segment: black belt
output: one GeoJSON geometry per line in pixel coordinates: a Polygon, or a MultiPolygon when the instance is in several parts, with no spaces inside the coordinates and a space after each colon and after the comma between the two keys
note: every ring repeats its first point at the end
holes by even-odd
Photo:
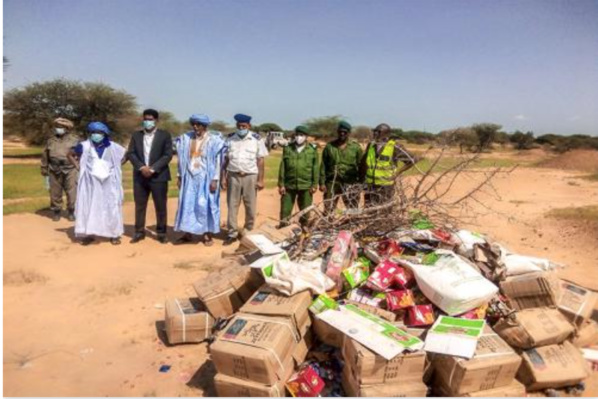
{"type": "Polygon", "coordinates": [[[251,175],[255,175],[255,173],[238,172],[229,172],[229,174],[232,174],[237,175],[241,177],[243,177],[251,175]]]}

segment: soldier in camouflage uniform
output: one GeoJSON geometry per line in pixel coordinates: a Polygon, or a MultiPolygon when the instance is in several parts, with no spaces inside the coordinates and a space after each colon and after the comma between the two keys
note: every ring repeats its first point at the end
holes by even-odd
{"type": "Polygon", "coordinates": [[[73,222],[75,219],[74,210],[75,206],[77,189],[78,172],[74,165],[68,161],[67,156],[71,149],[78,144],[79,140],[77,136],[72,130],[74,126],[70,120],[63,118],[57,118],[53,123],[53,136],[48,139],[46,147],[42,153],[41,168],[42,175],[49,178],[51,205],[54,221],[59,221],[62,209],[63,197],[63,191],[66,192],[67,198],[68,220],[73,222]]]}
{"type": "MultiPolygon", "coordinates": [[[[295,128],[294,138],[293,142],[284,148],[282,159],[279,168],[278,189],[281,196],[280,228],[288,225],[288,219],[292,213],[296,201],[300,211],[313,204],[313,194],[317,191],[319,177],[318,166],[318,153],[316,144],[306,142],[309,134],[308,127],[300,125],[295,128]]],[[[301,224],[304,225],[308,222],[308,218],[305,214],[301,219],[301,224]]]]}

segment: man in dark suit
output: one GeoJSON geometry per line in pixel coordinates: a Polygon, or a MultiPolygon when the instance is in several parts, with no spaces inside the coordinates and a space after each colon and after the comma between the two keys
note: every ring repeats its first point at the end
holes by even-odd
{"type": "Polygon", "coordinates": [[[173,156],[172,139],[170,133],[157,128],[159,113],[152,109],[148,109],[143,112],[143,129],[133,134],[128,148],[127,156],[133,165],[133,175],[135,210],[135,234],[130,243],[137,243],[145,238],[145,231],[146,213],[149,196],[151,194],[155,208],[157,223],[157,238],[159,242],[166,243],[168,181],[171,179],[169,164],[173,156]]]}

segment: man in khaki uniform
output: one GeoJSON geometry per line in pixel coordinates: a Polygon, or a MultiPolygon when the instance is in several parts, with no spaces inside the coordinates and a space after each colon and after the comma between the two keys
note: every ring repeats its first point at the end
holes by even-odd
{"type": "Polygon", "coordinates": [[[74,214],[77,190],[78,172],[73,164],[68,161],[67,156],[71,149],[78,144],[79,140],[75,133],[71,132],[74,126],[70,120],[63,118],[56,118],[53,123],[53,136],[48,139],[46,147],[42,153],[41,166],[41,174],[49,178],[51,205],[54,221],[59,221],[62,209],[63,197],[63,191],[66,192],[67,198],[68,220],[75,221],[75,214],[74,214]]]}

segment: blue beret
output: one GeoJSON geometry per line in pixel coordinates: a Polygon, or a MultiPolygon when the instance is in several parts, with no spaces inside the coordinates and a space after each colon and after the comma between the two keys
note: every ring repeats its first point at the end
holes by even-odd
{"type": "Polygon", "coordinates": [[[209,116],[204,114],[193,114],[189,119],[189,123],[199,123],[206,126],[210,125],[211,122],[209,116]]]}
{"type": "Polygon", "coordinates": [[[252,118],[253,117],[243,114],[238,114],[234,115],[234,118],[237,123],[250,123],[252,118]]]}
{"type": "Polygon", "coordinates": [[[110,130],[109,129],[104,123],[95,121],[97,122],[92,122],[88,124],[87,128],[88,132],[102,132],[106,134],[110,134],[110,130]]]}

